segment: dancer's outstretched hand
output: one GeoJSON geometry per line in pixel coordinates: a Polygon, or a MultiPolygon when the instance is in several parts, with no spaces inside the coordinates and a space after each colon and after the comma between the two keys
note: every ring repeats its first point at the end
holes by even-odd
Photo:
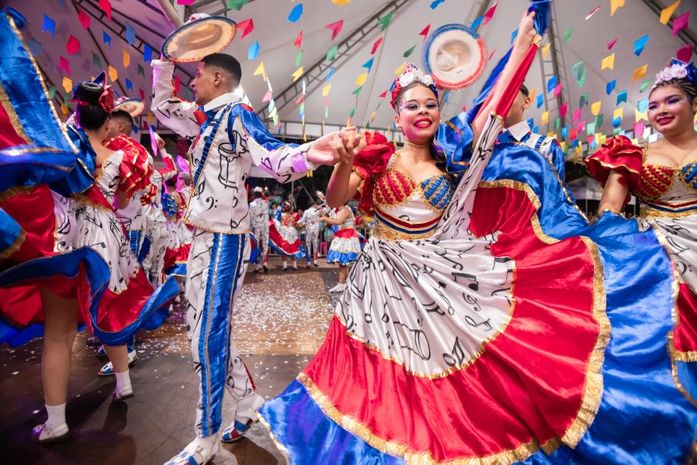
{"type": "Polygon", "coordinates": [[[342,130],[332,142],[334,151],[336,152],[339,158],[339,163],[351,166],[353,163],[355,157],[366,145],[366,139],[365,134],[360,134],[355,132],[354,128],[349,128],[345,130],[342,130]]]}
{"type": "Polygon", "coordinates": [[[323,165],[333,165],[340,162],[351,162],[353,155],[353,150],[359,143],[360,135],[356,133],[354,126],[340,131],[327,134],[319,138],[312,143],[307,153],[308,160],[313,163],[323,165]]]}

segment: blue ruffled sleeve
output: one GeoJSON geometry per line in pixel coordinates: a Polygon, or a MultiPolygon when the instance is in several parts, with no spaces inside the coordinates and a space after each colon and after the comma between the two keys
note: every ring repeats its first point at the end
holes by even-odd
{"type": "Polygon", "coordinates": [[[462,112],[445,123],[441,123],[433,141],[433,151],[436,157],[440,161],[439,165],[449,173],[454,176],[458,176],[468,169],[473,150],[473,131],[468,121],[467,112],[462,112]]]}
{"type": "Polygon", "coordinates": [[[94,174],[96,154],[88,140],[86,133],[81,129],[74,126],[67,126],[68,134],[74,145],[78,147],[78,150],[76,162],[72,170],[59,180],[50,184],[50,188],[56,192],[64,196],[68,196],[73,193],[85,192],[94,182],[93,172],[94,174]]]}

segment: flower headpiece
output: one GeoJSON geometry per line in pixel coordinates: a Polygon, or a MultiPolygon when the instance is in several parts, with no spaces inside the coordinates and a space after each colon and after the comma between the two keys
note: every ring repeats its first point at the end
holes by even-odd
{"type": "Polygon", "coordinates": [[[697,68],[692,63],[688,63],[675,59],[673,59],[669,65],[657,74],[652,89],[655,88],[661,84],[675,79],[686,79],[696,86],[697,86],[697,68]]]}
{"type": "MultiPolygon", "coordinates": [[[[115,99],[114,90],[104,82],[99,82],[99,77],[94,81],[90,81],[102,86],[103,90],[98,100],[99,106],[107,113],[112,113],[115,106],[115,99]]],[[[73,89],[73,96],[71,100],[72,102],[76,102],[79,106],[88,106],[94,103],[80,99],[78,90],[80,85],[83,81],[77,83],[73,89]]]]}
{"type": "Polygon", "coordinates": [[[433,78],[430,74],[424,73],[413,63],[407,63],[403,71],[398,78],[397,77],[390,88],[391,94],[391,99],[390,104],[396,111],[396,103],[400,95],[407,86],[415,82],[419,82],[432,90],[438,98],[438,92],[433,78]]]}

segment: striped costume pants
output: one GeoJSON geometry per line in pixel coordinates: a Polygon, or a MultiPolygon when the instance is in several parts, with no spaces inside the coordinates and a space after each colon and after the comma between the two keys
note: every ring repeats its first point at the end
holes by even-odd
{"type": "Polygon", "coordinates": [[[191,347],[195,370],[199,379],[199,398],[196,410],[196,434],[201,437],[206,437],[217,433],[221,426],[222,416],[223,395],[226,389],[232,394],[238,413],[250,410],[254,397],[254,384],[232,341],[232,318],[234,306],[242,284],[250,251],[248,235],[214,233],[195,230],[187,267],[186,296],[188,301],[187,314],[187,332],[191,347]]]}

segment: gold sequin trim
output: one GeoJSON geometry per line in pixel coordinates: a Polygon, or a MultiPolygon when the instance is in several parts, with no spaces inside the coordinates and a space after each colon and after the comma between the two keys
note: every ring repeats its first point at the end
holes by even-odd
{"type": "Polygon", "coordinates": [[[675,360],[683,362],[697,362],[697,351],[677,351],[677,349],[675,350],[675,354],[674,356],[675,360]]]}
{"type": "Polygon", "coordinates": [[[559,239],[554,238],[544,233],[541,226],[537,212],[541,206],[539,199],[530,186],[522,182],[511,180],[499,180],[495,181],[481,181],[478,188],[496,188],[501,187],[510,188],[525,192],[528,198],[533,205],[536,211],[531,218],[531,225],[538,239],[544,243],[550,245],[560,242],[559,239]]]}
{"type": "Polygon", "coordinates": [[[594,420],[600,405],[603,389],[603,377],[602,370],[604,359],[605,351],[610,339],[611,326],[606,311],[606,293],[604,285],[604,270],[597,246],[590,238],[580,236],[591,254],[594,264],[593,289],[593,315],[599,327],[599,331],[595,346],[590,356],[586,373],[586,381],[582,403],[576,418],[561,439],[563,443],[574,449],[594,420]]]}
{"type": "Polygon", "coordinates": [[[687,465],[697,465],[697,440],[694,440],[692,444],[690,451],[689,457],[687,463],[687,465]]]}
{"type": "Polygon", "coordinates": [[[423,239],[432,236],[436,229],[435,227],[427,232],[418,234],[411,234],[399,231],[396,230],[382,223],[378,219],[377,225],[374,231],[374,237],[380,239],[390,241],[423,239]]]}
{"type": "Polygon", "coordinates": [[[660,210],[650,207],[651,206],[642,205],[640,211],[640,217],[645,218],[680,218],[695,215],[697,214],[697,204],[693,209],[688,211],[676,212],[672,212],[660,210]]]}
{"type": "Polygon", "coordinates": [[[406,463],[410,465],[507,465],[526,459],[539,450],[541,446],[535,441],[525,443],[516,448],[503,451],[499,453],[483,457],[466,457],[438,462],[429,452],[414,453],[408,451],[408,445],[397,442],[385,440],[372,433],[370,429],[351,416],[342,414],[311,380],[302,372],[297,378],[324,413],[328,417],[344,429],[355,435],[375,448],[390,455],[404,458],[406,463]]]}
{"type": "Polygon", "coordinates": [[[286,465],[290,463],[290,454],[288,450],[275,436],[269,424],[262,416],[259,412],[256,412],[257,419],[267,431],[270,437],[285,461],[286,465]]]}
{"type": "MultiPolygon", "coordinates": [[[[47,147],[29,148],[22,148],[10,147],[12,148],[3,149],[4,154],[12,156],[21,155],[29,153],[35,154],[48,153],[52,153],[61,152],[55,149],[47,147]]],[[[51,166],[64,172],[68,172],[72,169],[61,166],[49,164],[46,163],[46,165],[51,166]]]]}
{"type": "Polygon", "coordinates": [[[6,189],[0,193],[0,201],[3,201],[12,197],[19,195],[25,195],[30,193],[34,191],[35,187],[14,187],[12,188],[6,189]]]}
{"type": "Polygon", "coordinates": [[[49,95],[44,79],[34,57],[22,39],[22,36],[11,17],[9,23],[28,57],[30,58],[32,65],[41,85],[45,97],[53,115],[55,122],[59,127],[64,136],[66,142],[77,154],[78,150],[67,133],[65,124],[61,120],[59,117],[52,100],[49,95]]]}
{"type": "MultiPolygon", "coordinates": [[[[602,369],[605,351],[610,339],[611,326],[606,313],[606,294],[604,286],[604,273],[602,263],[596,244],[589,238],[581,236],[591,255],[594,264],[593,287],[593,315],[598,325],[598,337],[589,358],[586,370],[586,378],[581,405],[576,417],[566,431],[562,438],[552,438],[541,447],[549,455],[562,443],[572,448],[576,446],[594,420],[598,410],[603,390],[603,378],[602,369]]],[[[404,458],[409,465],[507,465],[526,459],[541,448],[537,441],[522,444],[518,448],[485,457],[463,458],[448,461],[438,462],[428,453],[411,453],[407,451],[407,445],[385,440],[373,434],[371,430],[356,419],[341,413],[326,395],[320,391],[306,375],[302,373],[297,378],[306,388],[309,394],[326,415],[342,427],[383,452],[404,458]]],[[[541,204],[533,190],[526,184],[510,180],[479,183],[485,187],[508,187],[524,191],[535,208],[539,210],[541,204]]],[[[538,228],[533,227],[540,240],[546,243],[554,243],[560,241],[544,234],[538,221],[538,228]]],[[[674,379],[678,383],[674,365],[674,379]]],[[[393,359],[379,352],[384,357],[389,360],[393,359]]],[[[369,344],[365,344],[369,348],[376,350],[369,344]]],[[[354,335],[346,334],[358,340],[354,335]]]]}
{"type": "Polygon", "coordinates": [[[637,194],[641,199],[648,200],[656,199],[670,190],[673,184],[675,176],[674,171],[676,170],[669,167],[660,165],[654,165],[647,163],[642,171],[642,175],[653,183],[647,185],[642,181],[640,188],[641,193],[637,192],[637,194]],[[665,180],[661,178],[652,170],[646,167],[650,166],[672,170],[669,179],[665,180]],[[647,189],[649,189],[653,192],[648,192],[647,189]]]}
{"type": "Polygon", "coordinates": [[[677,300],[679,293],[679,276],[673,260],[673,255],[663,232],[656,228],[652,228],[659,242],[663,247],[670,258],[671,266],[671,270],[673,275],[672,284],[672,297],[673,303],[671,311],[671,315],[673,322],[673,327],[668,336],[667,349],[671,359],[671,372],[675,386],[691,404],[697,406],[697,399],[694,399],[679,380],[677,368],[677,364],[680,360],[674,344],[674,333],[679,321],[679,309],[677,304],[677,300]]]}
{"type": "Polygon", "coordinates": [[[19,250],[26,239],[26,232],[22,229],[12,245],[0,252],[0,259],[5,259],[9,257],[19,250]]]}
{"type": "Polygon", "coordinates": [[[114,210],[113,208],[97,202],[85,195],[76,193],[72,193],[70,197],[76,201],[100,210],[109,212],[114,214],[114,210]]]}
{"type": "Polygon", "coordinates": [[[361,180],[365,180],[366,176],[363,175],[356,167],[352,167],[352,173],[356,174],[361,180]]]}

